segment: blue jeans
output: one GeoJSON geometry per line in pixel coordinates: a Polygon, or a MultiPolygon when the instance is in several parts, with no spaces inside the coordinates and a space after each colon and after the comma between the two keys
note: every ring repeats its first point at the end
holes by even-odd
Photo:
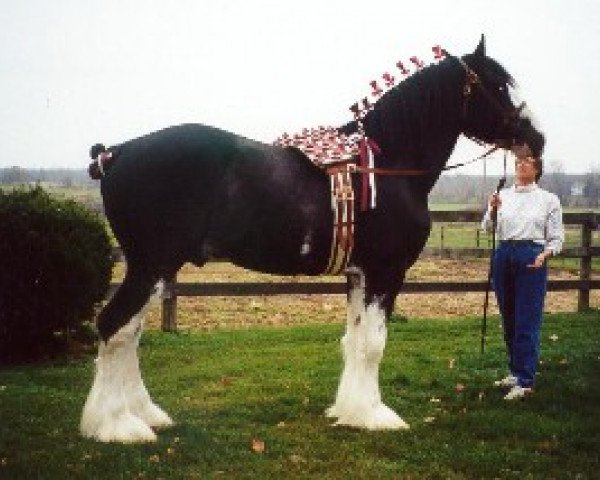
{"type": "Polygon", "coordinates": [[[547,268],[545,264],[537,269],[528,267],[543,250],[543,245],[528,241],[502,241],[495,252],[492,281],[503,322],[504,338],[507,349],[509,370],[517,379],[519,385],[523,387],[533,387],[539,355],[540,339],[540,332],[547,281],[547,268]]]}

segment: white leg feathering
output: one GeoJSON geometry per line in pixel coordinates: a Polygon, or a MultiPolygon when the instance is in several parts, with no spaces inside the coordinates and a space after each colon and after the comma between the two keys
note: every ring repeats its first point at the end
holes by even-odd
{"type": "Polygon", "coordinates": [[[377,300],[365,307],[364,278],[361,273],[361,282],[351,289],[348,306],[347,325],[345,334],[341,341],[344,365],[334,405],[326,411],[326,415],[337,419],[335,425],[344,425],[372,430],[395,429],[406,429],[410,427],[394,411],[382,403],[379,386],[379,366],[382,359],[387,337],[385,312],[377,300]]]}
{"type": "Polygon", "coordinates": [[[156,440],[156,435],[151,427],[159,428],[173,425],[172,419],[152,401],[142,380],[137,352],[142,326],[142,316],[140,314],[133,317],[131,321],[106,342],[101,342],[96,363],[96,371],[94,381],[83,410],[80,428],[82,435],[105,442],[119,442],[126,443],[151,442],[156,440]]]}

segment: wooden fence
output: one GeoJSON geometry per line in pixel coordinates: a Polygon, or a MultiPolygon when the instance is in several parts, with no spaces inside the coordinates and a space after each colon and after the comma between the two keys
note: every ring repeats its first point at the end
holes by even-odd
{"type": "MultiPolygon", "coordinates": [[[[162,328],[166,331],[175,331],[177,327],[177,298],[181,296],[242,296],[265,295],[326,294],[346,294],[346,282],[243,282],[201,283],[177,282],[175,278],[166,282],[162,300],[162,328]]],[[[581,246],[573,248],[565,248],[560,256],[566,258],[580,258],[580,274],[578,280],[549,280],[548,291],[578,290],[578,312],[587,311],[590,307],[590,290],[600,288],[600,280],[592,280],[592,257],[600,257],[600,246],[592,246],[592,232],[599,226],[600,214],[586,213],[563,213],[563,221],[565,225],[578,225],[581,229],[581,246]]],[[[401,293],[485,292],[486,281],[437,282],[405,282],[401,293]]],[[[490,252],[485,248],[440,248],[425,248],[423,255],[434,255],[444,258],[488,257],[490,252]]],[[[439,211],[431,213],[433,222],[446,223],[479,223],[482,216],[481,212],[473,211],[439,211]]],[[[119,285],[113,284],[111,291],[119,285]]]]}

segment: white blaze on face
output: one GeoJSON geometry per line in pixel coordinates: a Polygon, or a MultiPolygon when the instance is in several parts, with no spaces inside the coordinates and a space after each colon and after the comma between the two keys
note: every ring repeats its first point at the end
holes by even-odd
{"type": "Polygon", "coordinates": [[[525,101],[523,97],[521,89],[517,85],[508,87],[508,92],[514,109],[520,109],[519,118],[524,119],[528,119],[532,125],[537,131],[541,131],[540,123],[534,115],[525,101]]]}

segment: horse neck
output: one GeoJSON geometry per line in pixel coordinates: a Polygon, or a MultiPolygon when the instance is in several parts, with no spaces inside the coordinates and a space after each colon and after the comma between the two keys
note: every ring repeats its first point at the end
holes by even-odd
{"type": "Polygon", "coordinates": [[[367,117],[365,123],[366,134],[377,142],[382,151],[379,166],[387,168],[428,170],[430,173],[414,183],[429,192],[439,177],[456,144],[461,129],[462,115],[462,85],[465,77],[458,64],[447,60],[414,75],[381,98],[367,117]]]}

